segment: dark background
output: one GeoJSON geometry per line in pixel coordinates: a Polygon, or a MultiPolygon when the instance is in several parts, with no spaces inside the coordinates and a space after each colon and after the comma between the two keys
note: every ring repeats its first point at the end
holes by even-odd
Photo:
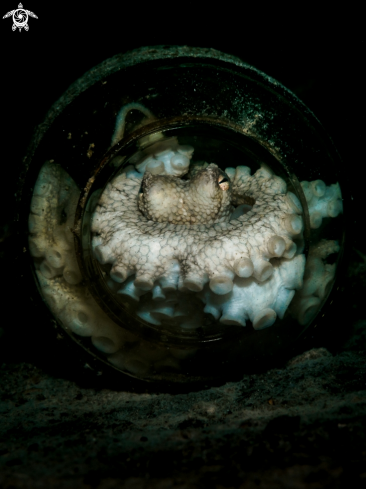
{"type": "MultiPolygon", "coordinates": [[[[0,360],[0,417],[4,414],[0,437],[0,488],[48,487],[109,488],[172,487],[238,487],[247,480],[245,487],[364,487],[366,459],[365,443],[366,397],[364,294],[366,275],[364,261],[356,251],[366,254],[362,230],[364,226],[364,117],[365,105],[364,88],[365,40],[362,13],[343,5],[322,11],[301,3],[289,8],[259,4],[256,12],[248,2],[215,4],[195,2],[101,2],[96,6],[63,2],[45,3],[32,0],[24,0],[23,6],[37,15],[38,19],[29,18],[29,31],[12,31],[12,18],[1,19],[1,129],[0,270],[4,287],[1,296],[3,311],[11,311],[12,320],[5,323],[14,334],[1,337],[5,361],[0,360]],[[346,282],[353,300],[344,303],[345,326],[356,333],[342,352],[334,356],[323,348],[310,351],[285,368],[243,378],[240,382],[181,396],[136,394],[126,391],[116,392],[81,383],[62,375],[62,364],[56,372],[28,354],[24,357],[27,347],[16,332],[22,300],[15,285],[11,288],[6,285],[13,268],[12,244],[16,238],[16,227],[12,223],[18,174],[34,128],[43,120],[49,108],[77,78],[108,57],[140,46],[174,44],[209,47],[236,55],[279,81],[298,95],[322,122],[341,153],[349,178],[356,211],[351,217],[354,227],[351,234],[353,259],[346,282]]],[[[18,0],[6,0],[1,3],[1,16],[17,7],[18,0]]]]}
{"type": "MultiPolygon", "coordinates": [[[[279,81],[292,90],[312,109],[331,135],[352,175],[363,166],[362,144],[364,135],[364,79],[363,74],[365,50],[361,11],[348,8],[312,9],[301,4],[287,8],[274,6],[270,9],[261,3],[256,10],[248,3],[223,2],[211,5],[207,2],[103,2],[96,7],[85,3],[50,3],[28,0],[22,6],[34,12],[39,19],[29,18],[29,31],[12,31],[12,18],[1,19],[1,106],[2,176],[1,209],[7,208],[1,214],[1,223],[7,222],[12,205],[14,182],[34,127],[41,122],[50,106],[60,97],[70,84],[94,66],[112,55],[145,45],[172,44],[210,47],[236,55],[279,81]]],[[[1,3],[2,16],[17,6],[18,0],[7,0],[1,3]]],[[[353,178],[355,193],[362,189],[359,178],[353,178]]]]}

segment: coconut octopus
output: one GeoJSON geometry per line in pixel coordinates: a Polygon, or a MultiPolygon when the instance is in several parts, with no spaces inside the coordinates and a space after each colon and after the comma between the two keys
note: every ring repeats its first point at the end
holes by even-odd
{"type": "MultiPolygon", "coordinates": [[[[161,324],[162,319],[181,317],[183,302],[188,306],[187,294],[195,293],[195,300],[204,305],[204,310],[222,323],[245,326],[248,319],[256,330],[273,325],[277,317],[283,317],[297,290],[302,287],[306,261],[302,248],[303,221],[301,204],[295,194],[287,190],[286,182],[264,165],[252,175],[250,167],[240,166],[223,170],[213,163],[191,162],[194,147],[180,145],[177,138],[166,138],[160,133],[147,137],[147,149],[139,151],[125,168],[94,198],[98,201],[91,219],[92,245],[94,255],[101,265],[109,265],[110,286],[116,293],[129,296],[140,303],[136,314],[152,324],[161,324]]],[[[302,182],[310,208],[311,228],[319,227],[324,217],[335,217],[343,210],[339,184],[328,187],[321,180],[314,182],[302,182]]],[[[153,114],[139,104],[130,104],[121,109],[112,140],[113,145],[123,136],[126,116],[131,109],[140,110],[148,120],[154,120],[153,114]]],[[[192,318],[185,323],[197,327],[197,321],[192,318]]],[[[196,301],[196,320],[199,315],[196,301]]],[[[117,157],[114,164],[121,163],[117,157]]]]}
{"type": "MultiPolygon", "coordinates": [[[[129,295],[137,299],[151,290],[152,299],[163,300],[167,292],[182,294],[192,291],[206,304],[205,310],[225,324],[245,325],[249,318],[256,329],[270,326],[278,316],[282,318],[296,290],[301,287],[305,263],[304,254],[296,254],[297,247],[293,240],[301,235],[303,227],[301,204],[294,194],[286,191],[286,183],[264,166],[251,177],[249,167],[227,168],[224,173],[216,164],[193,165],[185,179],[167,173],[167,164],[162,175],[149,171],[151,161],[139,166],[143,173],[127,168],[108,184],[100,197],[92,218],[91,230],[94,235],[92,242],[95,257],[102,264],[111,264],[110,277],[121,285],[117,292],[129,295]],[[268,294],[263,294],[264,288],[268,288],[268,294]]],[[[176,150],[169,160],[180,154],[176,150]]]]}
{"type": "MultiPolygon", "coordinates": [[[[295,194],[287,190],[286,182],[264,165],[252,175],[250,167],[240,166],[223,170],[213,163],[191,162],[194,147],[180,145],[176,139],[157,134],[152,137],[152,144],[129,160],[132,165],[127,166],[108,184],[99,198],[91,222],[93,253],[101,265],[109,264],[110,286],[116,293],[127,295],[142,303],[136,314],[153,324],[162,324],[162,300],[170,303],[165,312],[167,318],[179,316],[182,302],[187,302],[187,293],[194,292],[207,313],[224,324],[245,325],[249,319],[257,330],[273,325],[277,317],[282,318],[297,290],[302,287],[306,261],[302,248],[303,221],[301,204],[295,194]]],[[[323,181],[305,182],[308,202],[313,198],[312,227],[319,227],[323,217],[338,215],[342,209],[339,184],[327,188],[323,181]]],[[[133,109],[142,110],[137,103],[122,108],[112,140],[113,144],[122,137],[126,114],[133,109]]]]}
{"type": "MultiPolygon", "coordinates": [[[[167,138],[160,133],[152,135],[129,161],[130,165],[122,167],[122,157],[116,156],[110,163],[122,168],[103,190],[97,190],[88,201],[83,222],[92,234],[92,251],[112,292],[127,301],[132,300],[137,316],[150,324],[167,327],[177,325],[184,330],[206,327],[208,315],[223,325],[245,326],[249,320],[255,329],[262,329],[272,325],[278,316],[281,320],[287,310],[300,324],[305,325],[316,316],[334,281],[336,263],[327,263],[327,257],[338,252],[340,247],[337,241],[323,240],[311,246],[307,260],[303,254],[302,209],[298,198],[288,190],[285,182],[264,165],[252,175],[250,167],[242,166],[222,170],[215,164],[191,160],[195,148],[179,144],[177,138],[167,138]]],[[[29,215],[29,246],[44,299],[63,327],[80,337],[90,337],[95,348],[104,354],[113,365],[138,375],[149,372],[152,367],[158,371],[167,367],[179,369],[181,359],[194,354],[194,350],[167,349],[153,344],[118,326],[105,313],[91,295],[79,269],[74,248],[73,223],[80,190],[67,172],[54,161],[47,161],[42,167],[35,184],[29,215]]],[[[342,210],[342,197],[338,182],[327,187],[321,180],[301,182],[308,208],[311,228],[320,228],[323,218],[335,218],[342,210]]],[[[131,104],[121,110],[112,143],[119,142],[128,110],[140,108],[140,104],[131,104]]]]}

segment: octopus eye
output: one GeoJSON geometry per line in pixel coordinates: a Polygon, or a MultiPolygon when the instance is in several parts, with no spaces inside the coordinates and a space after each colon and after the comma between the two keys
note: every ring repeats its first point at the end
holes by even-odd
{"type": "Polygon", "coordinates": [[[225,191],[228,190],[229,186],[229,182],[228,178],[220,176],[218,182],[221,189],[225,191]]]}

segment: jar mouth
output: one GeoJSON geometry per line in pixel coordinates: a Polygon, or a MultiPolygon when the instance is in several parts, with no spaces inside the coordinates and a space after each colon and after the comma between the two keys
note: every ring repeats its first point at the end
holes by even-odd
{"type": "MultiPolygon", "coordinates": [[[[181,270],[184,262],[174,255],[171,273],[161,277],[136,276],[136,267],[119,266],[113,256],[107,259],[104,255],[106,247],[95,244],[103,233],[93,232],[91,223],[97,202],[114,180],[122,175],[130,176],[131,183],[135,177],[142,179],[146,171],[175,178],[186,183],[191,179],[191,170],[178,165],[169,167],[169,176],[159,166],[166,152],[175,148],[181,164],[191,148],[195,149],[189,165],[201,164],[203,160],[217,164],[221,171],[236,172],[235,168],[244,164],[253,174],[259,170],[271,173],[293,193],[301,204],[303,226],[295,245],[305,257],[308,249],[309,221],[306,200],[296,176],[288,170],[275,150],[269,151],[266,143],[229,121],[207,117],[184,116],[151,122],[128,134],[109,149],[88,181],[80,197],[75,214],[75,250],[83,279],[93,297],[106,314],[119,326],[151,342],[183,348],[208,348],[214,345],[229,345],[236,338],[248,337],[260,333],[252,328],[253,316],[242,323],[230,311],[224,318],[210,303],[213,290],[214,299],[220,301],[232,293],[233,284],[242,286],[248,278],[244,262],[238,276],[230,270],[221,270],[221,263],[213,277],[185,276],[185,284],[180,284],[182,272],[174,273],[174,266],[181,270]],[[186,307],[194,309],[187,321],[176,320],[186,307]],[[186,327],[189,321],[193,324],[198,313],[201,317],[195,327],[186,327]],[[146,162],[150,154],[154,155],[153,161],[146,162]],[[249,327],[243,328],[246,323],[249,327]]],[[[248,194],[232,208],[228,224],[236,219],[241,219],[256,206],[256,198],[248,194]]],[[[258,330],[268,322],[275,331],[292,320],[285,315],[280,319],[270,309],[257,319],[258,330]]],[[[263,270],[252,276],[253,280],[265,281],[281,261],[274,248],[268,263],[262,263],[263,270]]],[[[155,223],[150,219],[146,219],[136,207],[136,218],[141,217],[141,225],[158,227],[165,222],[155,223]]],[[[135,184],[132,199],[136,200],[142,192],[141,187],[135,184]]],[[[207,224],[189,223],[189,230],[198,230],[207,224]]],[[[181,230],[188,225],[168,222],[166,224],[181,230]]],[[[224,220],[211,226],[226,225],[224,220]]],[[[123,246],[124,236],[120,235],[119,240],[123,246]]],[[[224,229],[220,240],[229,231],[224,229]]],[[[282,242],[278,240],[277,246],[282,246],[282,242]]],[[[174,228],[170,234],[174,237],[174,228]]]]}

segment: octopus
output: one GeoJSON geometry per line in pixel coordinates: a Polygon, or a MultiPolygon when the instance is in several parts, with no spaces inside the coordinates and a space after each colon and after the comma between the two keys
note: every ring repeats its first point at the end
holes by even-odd
{"type": "MultiPolygon", "coordinates": [[[[254,173],[246,166],[219,168],[216,164],[192,160],[194,148],[157,133],[148,137],[137,153],[131,157],[127,166],[122,166],[123,160],[118,155],[110,163],[122,168],[102,191],[98,190],[89,198],[84,218],[92,234],[92,254],[102,267],[102,275],[113,293],[132,300],[138,317],[149,324],[166,327],[172,324],[186,330],[205,327],[204,314],[224,325],[246,326],[248,321],[258,330],[272,326],[277,318],[282,319],[287,311],[303,326],[316,316],[334,281],[336,263],[327,263],[327,257],[341,250],[338,242],[324,239],[310,247],[307,260],[303,252],[303,212],[299,200],[287,187],[286,182],[264,165],[254,173]]],[[[46,161],[35,183],[29,218],[29,247],[44,300],[64,329],[80,337],[90,337],[92,345],[118,368],[139,376],[148,375],[151,370],[180,369],[181,359],[195,354],[195,350],[182,350],[155,345],[120,327],[113,322],[91,295],[79,269],[74,248],[73,223],[80,190],[67,172],[54,161],[46,161]]],[[[341,191],[338,183],[328,186],[321,180],[301,182],[309,213],[311,229],[320,228],[323,219],[337,217],[343,210],[341,191]]],[[[127,111],[124,107],[111,142],[118,142],[127,111]]],[[[132,104],[129,108],[138,108],[140,104],[132,104]]]]}
{"type": "MultiPolygon", "coordinates": [[[[258,285],[269,280],[279,267],[278,260],[293,260],[293,267],[299,276],[303,275],[305,260],[301,253],[294,259],[297,249],[294,239],[300,236],[303,230],[302,209],[299,201],[293,193],[287,191],[285,182],[264,166],[252,176],[249,168],[244,166],[222,170],[214,163],[193,167],[184,180],[180,176],[152,174],[146,164],[144,174],[130,173],[124,170],[106,186],[95,209],[91,224],[93,253],[100,264],[111,264],[110,277],[116,282],[122,284],[118,293],[128,292],[136,298],[150,291],[153,297],[163,297],[168,292],[203,292],[201,299],[205,303],[220,302],[221,310],[225,309],[220,296],[224,296],[225,303],[237,304],[237,291],[252,284],[258,285]]],[[[224,315],[221,322],[245,325],[245,320],[251,317],[259,328],[265,326],[283,312],[283,304],[288,304],[294,293],[294,288],[301,288],[301,280],[292,278],[284,289],[281,301],[277,301],[277,311],[267,307],[250,315],[247,310],[224,315]]]]}
{"type": "MultiPolygon", "coordinates": [[[[244,326],[249,319],[256,330],[272,326],[277,317],[282,319],[297,290],[302,288],[306,261],[303,251],[303,211],[299,200],[294,193],[288,191],[286,182],[264,164],[252,176],[250,167],[243,166],[220,168],[214,163],[191,161],[194,147],[181,145],[176,138],[167,138],[159,133],[146,137],[145,147],[130,159],[130,165],[121,170],[99,196],[91,221],[93,255],[100,264],[109,267],[110,284],[115,293],[129,296],[141,304],[137,314],[151,324],[162,324],[162,300],[170,304],[164,309],[167,319],[181,316],[181,304],[187,302],[187,294],[194,293],[204,311],[222,323],[244,326]]],[[[341,194],[338,183],[328,187],[320,181],[302,183],[310,206],[311,228],[319,227],[324,217],[336,217],[342,210],[341,194]]],[[[121,109],[112,143],[120,139],[128,110],[141,110],[149,120],[153,117],[149,111],[146,115],[138,103],[121,109]]],[[[302,317],[310,317],[303,312],[302,317]]],[[[306,300],[302,307],[306,309],[306,300]]]]}

